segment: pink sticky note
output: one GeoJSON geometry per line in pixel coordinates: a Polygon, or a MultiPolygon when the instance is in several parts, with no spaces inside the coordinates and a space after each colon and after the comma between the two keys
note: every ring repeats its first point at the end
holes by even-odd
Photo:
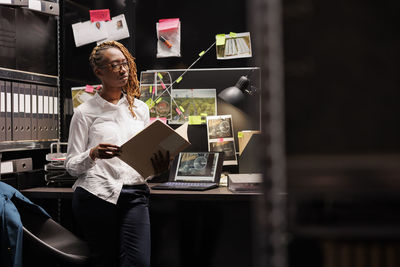
{"type": "Polygon", "coordinates": [[[179,115],[181,115],[181,113],[182,113],[178,107],[177,106],[176,110],[179,115]]]}
{"type": "Polygon", "coordinates": [[[109,9],[101,9],[97,10],[90,10],[90,18],[91,22],[102,21],[110,21],[110,13],[109,9]]]}
{"type": "Polygon", "coordinates": [[[94,87],[90,85],[86,85],[85,91],[91,93],[93,93],[94,87]]]}
{"type": "Polygon", "coordinates": [[[218,142],[223,142],[225,140],[223,138],[219,138],[218,142]]]}
{"type": "Polygon", "coordinates": [[[165,84],[161,81],[161,85],[163,89],[167,89],[166,88],[165,84]]]}
{"type": "Polygon", "coordinates": [[[160,118],[150,118],[150,123],[151,123],[156,120],[157,120],[157,119],[161,121],[165,124],[167,124],[167,118],[163,117],[158,117],[160,118]]]}
{"type": "Polygon", "coordinates": [[[96,88],[97,91],[101,89],[101,85],[98,85],[96,88]]]}
{"type": "Polygon", "coordinates": [[[171,19],[160,19],[159,21],[158,30],[161,31],[165,31],[174,30],[178,29],[179,25],[179,18],[175,18],[171,19]]]}

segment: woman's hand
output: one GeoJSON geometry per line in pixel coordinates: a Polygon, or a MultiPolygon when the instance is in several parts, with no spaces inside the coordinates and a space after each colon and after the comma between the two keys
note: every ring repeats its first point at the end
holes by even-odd
{"type": "Polygon", "coordinates": [[[95,147],[90,150],[90,156],[94,161],[96,158],[103,159],[109,159],[120,155],[121,153],[122,152],[120,147],[118,146],[106,143],[100,143],[95,147]]]}
{"type": "Polygon", "coordinates": [[[165,157],[160,150],[159,152],[158,150],[158,155],[156,152],[151,159],[152,164],[155,171],[155,174],[156,176],[161,174],[165,172],[169,169],[171,160],[169,151],[166,151],[165,157]]]}

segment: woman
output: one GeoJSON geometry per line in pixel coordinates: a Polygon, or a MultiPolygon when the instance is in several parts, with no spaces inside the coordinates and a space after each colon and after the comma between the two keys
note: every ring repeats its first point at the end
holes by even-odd
{"type": "MultiPolygon", "coordinates": [[[[90,252],[90,261],[93,266],[116,266],[119,260],[119,266],[150,266],[150,228],[148,206],[149,189],[144,178],[128,165],[116,157],[122,152],[120,146],[135,134],[149,124],[149,110],[146,104],[138,99],[140,95],[139,86],[134,59],[123,45],[114,41],[102,43],[94,48],[89,59],[95,75],[101,80],[102,90],[92,98],[75,109],[71,122],[66,163],[66,169],[71,175],[79,177],[73,187],[74,191],[72,206],[75,218],[89,246],[90,252]]],[[[164,157],[160,154],[154,158],[154,165],[156,173],[160,173],[168,168],[169,154],[164,157]]]]}

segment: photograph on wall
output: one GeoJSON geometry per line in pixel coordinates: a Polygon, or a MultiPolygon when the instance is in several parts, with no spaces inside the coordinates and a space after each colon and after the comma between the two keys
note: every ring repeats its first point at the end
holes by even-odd
{"type": "Polygon", "coordinates": [[[237,165],[237,161],[235,145],[233,132],[233,128],[232,115],[220,115],[218,116],[207,116],[207,127],[208,147],[209,151],[220,152],[224,152],[224,160],[223,165],[237,165]]]}
{"type": "Polygon", "coordinates": [[[224,154],[224,161],[223,165],[237,165],[237,159],[236,155],[235,148],[234,140],[226,140],[222,141],[218,140],[217,141],[213,141],[209,142],[209,151],[212,152],[223,152],[224,154]]]}
{"type": "Polygon", "coordinates": [[[221,116],[211,116],[213,117],[208,116],[207,119],[207,125],[208,135],[209,139],[230,138],[233,138],[233,134],[232,119],[231,115],[223,115],[221,116]]]}
{"type": "Polygon", "coordinates": [[[217,114],[216,89],[174,89],[171,93],[172,98],[174,99],[172,111],[172,119],[168,122],[171,124],[182,124],[189,120],[190,117],[199,117],[199,124],[206,124],[206,116],[213,116],[217,114]]]}
{"type": "Polygon", "coordinates": [[[85,85],[87,86],[76,87],[72,87],[71,90],[73,109],[77,108],[80,105],[93,97],[101,86],[102,85],[85,85]]]}
{"type": "Polygon", "coordinates": [[[225,36],[219,35],[216,36],[217,42],[216,49],[217,59],[228,59],[243,58],[252,57],[251,40],[249,31],[242,33],[236,33],[226,34],[225,36]]]}
{"type": "Polygon", "coordinates": [[[99,41],[108,38],[108,34],[107,31],[105,24],[107,22],[101,21],[91,22],[89,19],[88,21],[72,24],[72,28],[76,47],[79,47],[90,43],[99,41]]]}
{"type": "Polygon", "coordinates": [[[108,41],[114,40],[115,41],[123,39],[130,37],[129,32],[129,31],[126,20],[124,14],[123,14],[113,17],[112,17],[111,21],[106,21],[104,25],[107,32],[107,38],[104,39],[97,42],[97,44],[99,44],[103,42],[108,41]]]}
{"type": "Polygon", "coordinates": [[[171,84],[171,75],[167,72],[160,72],[149,71],[145,72],[141,72],[140,79],[140,88],[141,94],[140,99],[148,105],[150,112],[150,118],[160,118],[170,120],[171,118],[171,100],[170,89],[168,89],[171,84]]]}

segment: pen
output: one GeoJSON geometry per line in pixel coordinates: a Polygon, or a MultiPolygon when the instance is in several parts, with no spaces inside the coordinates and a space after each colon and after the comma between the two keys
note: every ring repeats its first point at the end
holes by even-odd
{"type": "Polygon", "coordinates": [[[172,46],[172,44],[164,37],[160,35],[159,38],[168,48],[171,48],[172,46]]]}

